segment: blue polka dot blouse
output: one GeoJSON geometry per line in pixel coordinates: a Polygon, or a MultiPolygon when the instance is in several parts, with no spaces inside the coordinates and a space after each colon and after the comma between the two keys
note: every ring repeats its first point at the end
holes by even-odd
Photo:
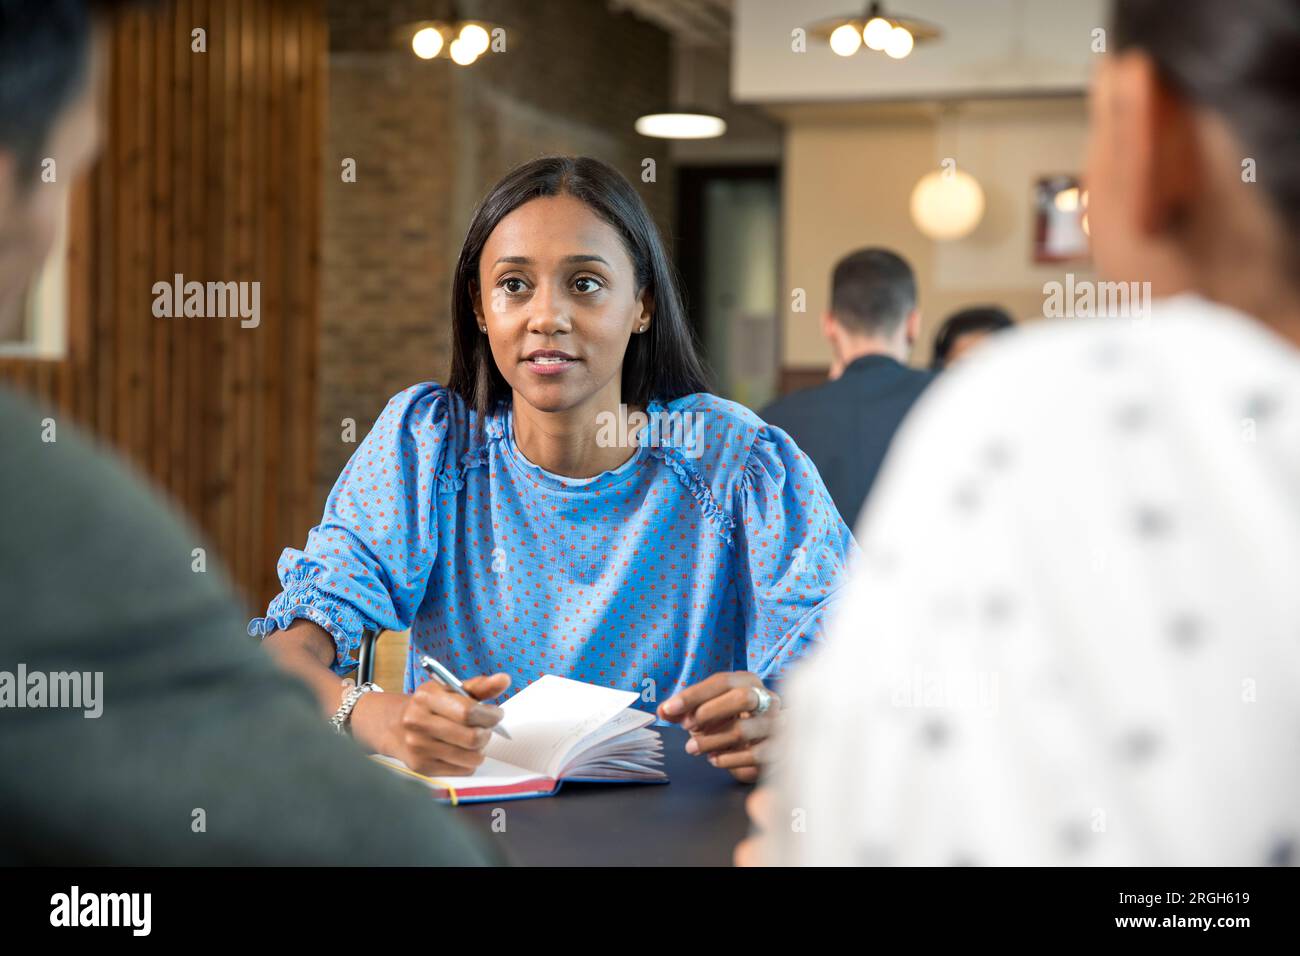
{"type": "Polygon", "coordinates": [[[536,467],[516,448],[509,403],[498,406],[481,424],[459,396],[434,383],[421,383],[395,395],[343,471],[327,500],[322,521],[310,532],[305,550],[285,549],[277,566],[283,590],[248,630],[262,637],[303,617],[325,628],[336,640],[335,672],[351,670],[364,630],[412,630],[404,688],[409,692],[426,676],[415,660],[427,652],[463,677],[506,671],[517,691],[547,673],[637,692],[643,709],[720,670],[750,670],[771,684],[819,638],[856,547],[814,467],[789,436],[735,403],[702,393],[650,406],[632,457],[621,467],[589,479],[567,479],[536,467]]]}

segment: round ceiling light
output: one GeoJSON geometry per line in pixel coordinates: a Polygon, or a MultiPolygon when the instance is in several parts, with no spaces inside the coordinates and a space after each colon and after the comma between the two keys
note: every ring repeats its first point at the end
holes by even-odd
{"type": "Polygon", "coordinates": [[[854,24],[846,23],[835,29],[830,36],[830,46],[837,55],[845,57],[852,56],[862,45],[862,36],[854,24]]]}
{"type": "Polygon", "coordinates": [[[903,59],[912,51],[914,44],[913,34],[904,27],[898,26],[891,30],[883,51],[893,59],[903,59]]]}
{"type": "Polygon", "coordinates": [[[411,43],[413,52],[422,59],[432,59],[436,57],[443,47],[443,38],[439,31],[431,27],[423,27],[413,35],[411,43]]]}
{"type": "Polygon", "coordinates": [[[985,198],[982,188],[974,177],[961,169],[930,171],[918,181],[911,194],[910,211],[914,224],[926,237],[939,241],[960,239],[970,234],[981,221],[985,208],[985,198]]]}

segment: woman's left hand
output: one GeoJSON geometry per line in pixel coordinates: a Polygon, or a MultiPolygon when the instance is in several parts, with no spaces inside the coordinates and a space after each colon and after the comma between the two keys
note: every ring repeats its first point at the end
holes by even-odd
{"type": "Polygon", "coordinates": [[[719,672],[673,695],[657,709],[662,719],[682,725],[692,735],[686,746],[687,753],[706,755],[713,765],[729,771],[738,780],[750,784],[758,778],[762,743],[773,735],[781,700],[770,690],[770,707],[764,714],[754,713],[760,703],[759,690],[766,690],[761,680],[750,671],[719,672]]]}

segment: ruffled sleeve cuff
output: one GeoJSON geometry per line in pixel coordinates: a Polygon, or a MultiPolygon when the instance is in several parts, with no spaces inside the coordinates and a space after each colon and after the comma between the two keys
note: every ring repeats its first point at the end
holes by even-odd
{"type": "Polygon", "coordinates": [[[377,629],[355,607],[319,589],[313,582],[317,569],[295,569],[284,576],[284,589],[268,606],[266,616],[253,619],[248,625],[248,634],[263,639],[278,629],[284,630],[296,619],[310,620],[328,632],[335,642],[335,658],[331,668],[337,674],[342,675],[356,667],[363,632],[367,629],[377,629]]]}

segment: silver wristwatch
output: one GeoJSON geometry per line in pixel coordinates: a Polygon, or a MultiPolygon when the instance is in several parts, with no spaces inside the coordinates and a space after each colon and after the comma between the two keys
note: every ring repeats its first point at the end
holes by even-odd
{"type": "Polygon", "coordinates": [[[367,682],[357,686],[352,678],[344,679],[343,686],[344,690],[341,705],[330,719],[330,723],[337,734],[344,735],[350,734],[350,726],[351,714],[360,698],[370,692],[382,692],[382,688],[372,682],[367,682]]]}

